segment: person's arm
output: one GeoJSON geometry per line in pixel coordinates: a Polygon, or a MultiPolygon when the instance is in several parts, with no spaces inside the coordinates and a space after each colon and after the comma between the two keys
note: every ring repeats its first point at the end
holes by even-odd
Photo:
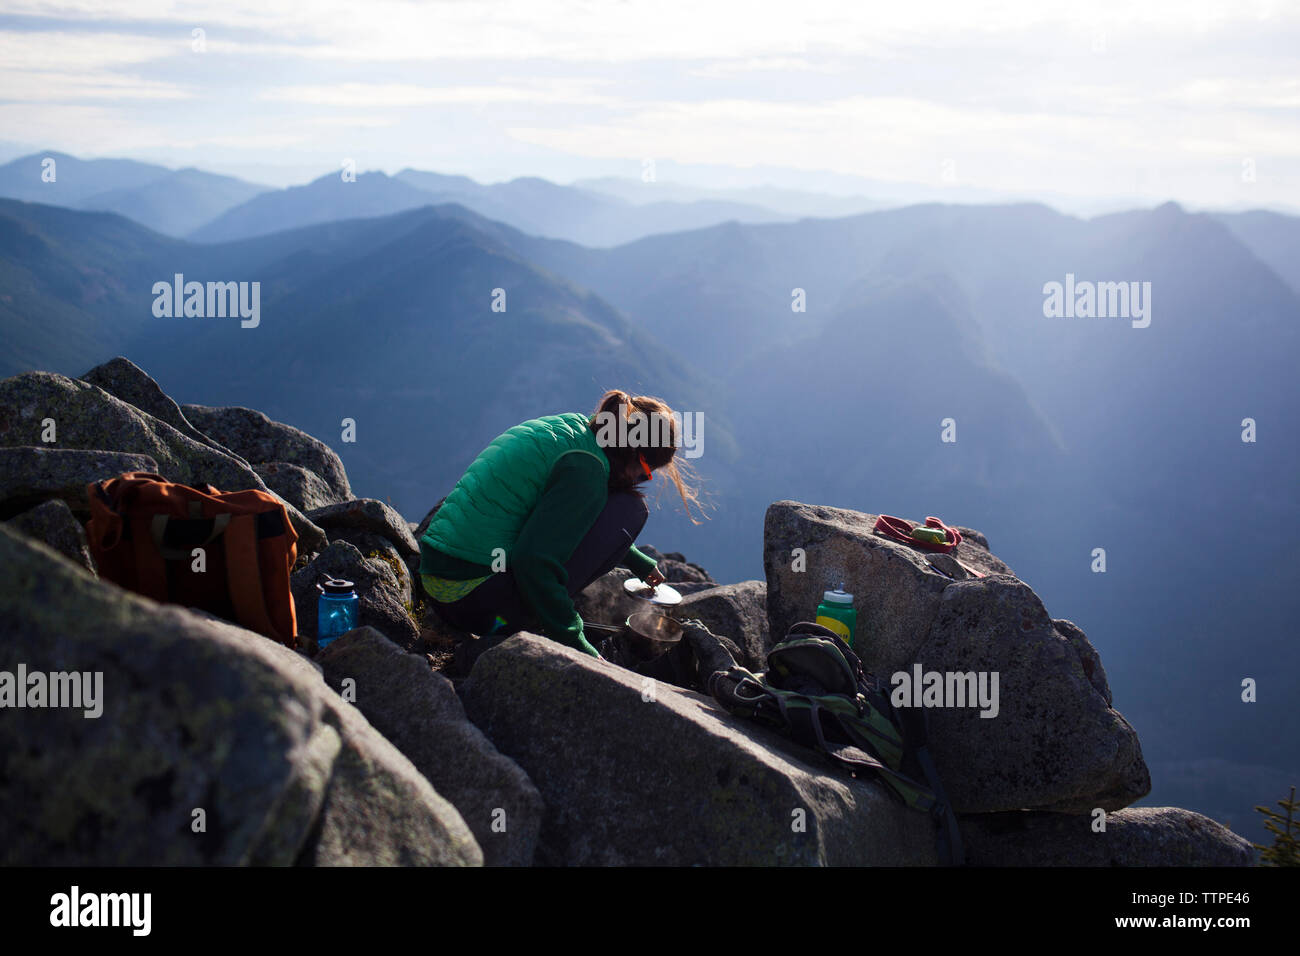
{"type": "Polygon", "coordinates": [[[558,459],[533,511],[521,530],[508,558],[522,597],[536,614],[540,626],[546,636],[597,657],[599,653],[585,638],[581,619],[567,590],[567,572],[564,566],[600,514],[606,499],[606,478],[600,463],[588,453],[567,453],[558,459]]]}
{"type": "Polygon", "coordinates": [[[648,575],[655,571],[657,567],[657,562],[641,552],[633,544],[628,550],[625,561],[630,570],[639,578],[644,581],[648,575]]]}

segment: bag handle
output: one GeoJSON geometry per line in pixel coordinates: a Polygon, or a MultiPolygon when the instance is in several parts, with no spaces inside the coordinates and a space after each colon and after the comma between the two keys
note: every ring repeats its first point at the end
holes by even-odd
{"type": "MultiPolygon", "coordinates": [[[[193,549],[187,550],[168,547],[164,542],[166,530],[174,516],[156,513],[151,520],[150,530],[152,539],[158,551],[165,560],[184,560],[191,556],[193,549]]],[[[212,518],[213,528],[210,534],[202,541],[193,547],[204,548],[225,531],[232,517],[231,513],[221,513],[212,518]]],[[[190,502],[191,519],[202,520],[200,502],[190,502]]]]}

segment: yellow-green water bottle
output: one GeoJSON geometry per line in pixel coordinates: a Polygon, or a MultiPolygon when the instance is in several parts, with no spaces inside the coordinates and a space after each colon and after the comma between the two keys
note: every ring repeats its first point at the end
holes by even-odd
{"type": "Polygon", "coordinates": [[[853,595],[844,591],[842,582],[837,589],[824,591],[822,603],[817,607],[815,623],[828,628],[840,636],[850,647],[854,647],[854,639],[856,631],[856,611],[853,605],[853,595]]]}

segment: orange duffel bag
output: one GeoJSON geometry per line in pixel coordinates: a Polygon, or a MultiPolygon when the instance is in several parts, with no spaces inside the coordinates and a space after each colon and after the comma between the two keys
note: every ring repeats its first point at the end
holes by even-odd
{"type": "Polygon", "coordinates": [[[255,490],[223,492],[207,483],[197,488],[167,481],[161,475],[145,472],[127,472],[118,477],[87,485],[91,514],[87,530],[88,543],[101,577],[160,602],[180,604],[205,610],[294,648],[298,645],[296,617],[289,575],[295,562],[297,536],[282,502],[267,492],[255,490]]]}

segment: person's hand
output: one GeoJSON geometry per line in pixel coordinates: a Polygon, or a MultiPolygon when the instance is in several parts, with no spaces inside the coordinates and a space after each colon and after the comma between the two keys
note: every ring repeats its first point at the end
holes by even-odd
{"type": "Polygon", "coordinates": [[[646,574],[642,581],[653,589],[665,581],[664,576],[656,567],[646,574]]]}
{"type": "Polygon", "coordinates": [[[584,634],[578,637],[577,649],[585,653],[598,659],[604,659],[595,646],[593,646],[586,638],[584,634]]]}

